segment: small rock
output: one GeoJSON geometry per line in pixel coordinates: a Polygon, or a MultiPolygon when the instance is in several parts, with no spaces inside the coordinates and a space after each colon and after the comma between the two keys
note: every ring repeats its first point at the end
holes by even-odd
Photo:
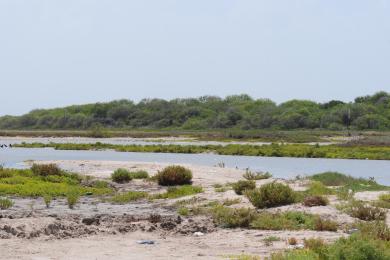
{"type": "Polygon", "coordinates": [[[155,244],[155,241],[151,240],[138,240],[137,242],[138,244],[147,245],[151,245],[155,244]]]}
{"type": "Polygon", "coordinates": [[[201,237],[199,236],[204,236],[204,233],[200,232],[196,232],[195,231],[194,236],[201,237]]]}

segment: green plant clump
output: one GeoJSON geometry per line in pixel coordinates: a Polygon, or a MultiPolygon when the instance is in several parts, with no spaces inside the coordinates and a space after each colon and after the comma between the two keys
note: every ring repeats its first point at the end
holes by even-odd
{"type": "Polygon", "coordinates": [[[113,174],[111,176],[112,180],[117,183],[126,183],[132,180],[132,178],[129,171],[127,169],[123,169],[122,168],[115,170],[113,174]]]}
{"type": "Polygon", "coordinates": [[[9,199],[7,198],[0,198],[0,209],[3,210],[7,209],[13,206],[14,203],[9,199]]]}
{"type": "Polygon", "coordinates": [[[148,193],[144,192],[136,191],[131,191],[124,193],[120,193],[115,195],[110,199],[108,200],[110,201],[117,204],[125,204],[134,201],[142,199],[148,197],[148,193]]]}
{"type": "Polygon", "coordinates": [[[287,185],[275,182],[273,182],[264,185],[259,188],[251,190],[246,191],[246,195],[251,203],[257,208],[261,209],[286,205],[294,203],[296,199],[296,193],[287,185]]]}
{"type": "Polygon", "coordinates": [[[161,171],[160,170],[156,176],[159,185],[166,186],[184,185],[193,183],[192,182],[192,174],[191,170],[181,166],[168,166],[161,171]]]}
{"type": "Polygon", "coordinates": [[[251,180],[241,180],[232,184],[233,189],[237,195],[242,195],[245,191],[250,190],[252,190],[256,188],[256,184],[255,181],[251,180]]]}

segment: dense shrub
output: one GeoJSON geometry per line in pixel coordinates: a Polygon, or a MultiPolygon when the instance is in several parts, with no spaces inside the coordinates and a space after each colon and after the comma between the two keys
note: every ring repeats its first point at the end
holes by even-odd
{"type": "Polygon", "coordinates": [[[277,182],[273,182],[264,185],[259,188],[251,190],[246,191],[246,195],[250,201],[255,207],[260,208],[265,208],[281,206],[290,204],[294,203],[296,196],[295,192],[288,186],[277,182]]]}
{"type": "Polygon", "coordinates": [[[319,206],[324,206],[328,205],[329,202],[328,199],[322,196],[309,196],[305,198],[303,202],[303,205],[308,207],[319,206]]]}
{"type": "Polygon", "coordinates": [[[345,212],[351,216],[365,221],[384,220],[386,219],[386,211],[380,208],[371,206],[364,203],[365,202],[357,201],[352,201],[347,204],[341,206],[344,212],[345,212]]]}
{"type": "Polygon", "coordinates": [[[181,166],[168,166],[161,171],[160,170],[156,176],[157,182],[158,180],[159,185],[167,186],[180,185],[191,184],[192,182],[192,174],[191,170],[181,166]]]}
{"type": "Polygon", "coordinates": [[[62,170],[55,164],[33,164],[33,166],[31,168],[32,172],[36,175],[45,177],[48,176],[59,176],[63,174],[62,170]]]}
{"type": "Polygon", "coordinates": [[[0,198],[0,209],[3,210],[7,209],[13,206],[14,203],[9,199],[5,198],[0,198]]]}
{"type": "Polygon", "coordinates": [[[250,190],[252,190],[256,188],[256,183],[254,181],[250,180],[241,180],[233,184],[233,189],[237,195],[242,195],[245,191],[250,190]]]}
{"type": "Polygon", "coordinates": [[[250,223],[254,220],[256,216],[256,212],[255,211],[248,208],[241,208],[233,209],[221,206],[216,206],[213,210],[213,218],[215,223],[220,226],[226,228],[249,227],[250,223]]]}
{"type": "Polygon", "coordinates": [[[319,231],[331,231],[336,232],[337,230],[337,223],[331,220],[321,219],[323,218],[317,217],[314,224],[314,230],[319,231]]]}
{"type": "Polygon", "coordinates": [[[130,177],[130,172],[128,170],[120,168],[120,169],[115,170],[115,171],[111,176],[111,177],[114,182],[121,183],[126,183],[132,180],[131,175],[130,177]]]}

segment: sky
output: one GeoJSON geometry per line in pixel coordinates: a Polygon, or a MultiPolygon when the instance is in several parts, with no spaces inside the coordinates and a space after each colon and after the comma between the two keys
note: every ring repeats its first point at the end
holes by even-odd
{"type": "Polygon", "coordinates": [[[390,91],[390,0],[216,0],[198,0],[194,1],[176,0],[33,0],[0,0],[0,115],[19,115],[36,108],[60,107],[67,105],[109,101],[116,99],[129,99],[137,101],[143,98],[162,98],[167,99],[213,95],[222,96],[245,93],[255,98],[269,98],[279,103],[291,99],[308,99],[320,102],[336,99],[350,102],[357,96],[372,94],[381,90],[390,91]]]}

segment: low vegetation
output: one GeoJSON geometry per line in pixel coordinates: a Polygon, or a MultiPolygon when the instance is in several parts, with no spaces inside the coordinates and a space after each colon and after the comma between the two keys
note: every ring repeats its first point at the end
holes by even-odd
{"type": "Polygon", "coordinates": [[[255,181],[249,180],[241,180],[233,184],[232,187],[233,189],[237,195],[242,195],[247,191],[252,190],[256,188],[256,184],[255,181]]]}
{"type": "Polygon", "coordinates": [[[116,170],[112,173],[111,177],[114,182],[119,183],[127,183],[132,180],[132,176],[131,178],[130,173],[127,169],[123,169],[121,168],[116,170]]]}
{"type": "Polygon", "coordinates": [[[182,185],[184,186],[170,187],[169,187],[165,193],[157,194],[150,197],[153,199],[173,199],[181,197],[188,196],[203,192],[203,191],[202,187],[198,186],[186,185],[182,185]]]}
{"type": "Polygon", "coordinates": [[[75,188],[71,188],[66,194],[67,204],[68,202],[68,207],[71,209],[73,209],[76,204],[79,200],[80,196],[79,190],[75,188]]]}
{"type": "Polygon", "coordinates": [[[191,170],[181,166],[169,166],[160,171],[159,171],[155,177],[156,178],[159,185],[166,186],[184,185],[193,183],[192,182],[192,174],[191,170]]]}
{"type": "Polygon", "coordinates": [[[385,220],[386,218],[386,211],[378,207],[372,206],[366,203],[360,201],[352,200],[348,202],[340,205],[338,208],[344,212],[355,218],[357,218],[361,220],[368,221],[385,220]]]}
{"type": "Polygon", "coordinates": [[[262,173],[264,172],[252,172],[248,170],[247,169],[244,175],[243,173],[243,178],[245,178],[247,180],[257,180],[268,179],[272,177],[272,176],[273,175],[268,172],[262,173]]]}
{"type": "Polygon", "coordinates": [[[291,204],[295,202],[297,197],[296,193],[287,185],[275,182],[271,182],[260,187],[252,190],[247,190],[245,193],[249,200],[255,207],[260,209],[281,206],[291,204]]]}
{"type": "Polygon", "coordinates": [[[125,204],[134,201],[149,197],[148,196],[148,193],[139,191],[128,191],[128,192],[116,194],[111,199],[110,197],[109,201],[116,204],[125,204]]]}
{"type": "Polygon", "coordinates": [[[390,190],[390,187],[385,186],[378,184],[375,180],[371,179],[355,178],[354,177],[335,172],[326,172],[311,176],[310,179],[317,181],[321,183],[326,186],[338,186],[338,191],[343,190],[350,190],[354,192],[365,191],[371,191],[390,190]]]}
{"type": "MultiPolygon", "coordinates": [[[[104,187],[104,188],[84,186],[82,177],[76,174],[67,173],[61,171],[60,175],[53,175],[51,170],[47,172],[34,173],[31,169],[14,169],[0,168],[0,195],[10,195],[26,197],[41,197],[46,196],[59,197],[64,197],[71,191],[77,190],[78,194],[83,195],[89,194],[96,195],[108,194],[112,192],[111,188],[104,187]]],[[[48,169],[52,169],[50,165],[48,169]]],[[[42,170],[44,167],[40,167],[42,170]]]]}
{"type": "Polygon", "coordinates": [[[235,155],[256,156],[279,157],[314,158],[328,158],[351,159],[389,160],[390,160],[390,147],[384,146],[377,147],[373,146],[344,146],[335,144],[322,146],[318,145],[304,144],[281,144],[249,145],[236,144],[220,145],[172,145],[119,145],[98,143],[92,144],[64,143],[24,143],[15,145],[15,147],[36,148],[40,148],[51,147],[58,150],[93,150],[112,149],[119,152],[138,152],[161,153],[184,153],[188,154],[209,153],[213,153],[221,155],[235,155]]]}
{"type": "Polygon", "coordinates": [[[322,196],[309,196],[305,198],[304,197],[303,205],[307,207],[321,206],[325,206],[328,205],[329,202],[327,198],[322,196]]]}
{"type": "Polygon", "coordinates": [[[258,212],[252,209],[246,208],[231,208],[220,205],[216,205],[211,211],[215,223],[220,226],[226,228],[247,228],[265,230],[300,230],[307,229],[321,231],[337,231],[337,223],[327,220],[322,219],[318,216],[313,215],[300,212],[292,211],[281,213],[258,212]]]}
{"type": "Polygon", "coordinates": [[[0,209],[3,210],[7,209],[13,206],[14,203],[9,199],[7,198],[0,198],[0,209]]]}

